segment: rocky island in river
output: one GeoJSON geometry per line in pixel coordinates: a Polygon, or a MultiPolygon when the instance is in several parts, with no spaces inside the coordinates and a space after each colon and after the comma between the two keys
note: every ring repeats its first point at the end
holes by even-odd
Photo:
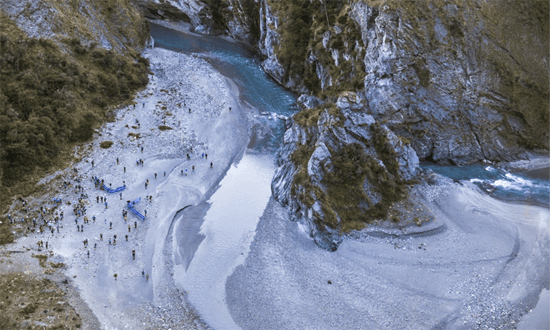
{"type": "Polygon", "coordinates": [[[133,329],[548,329],[550,293],[550,194],[548,146],[549,52],[548,1],[291,1],[195,0],[29,1],[0,0],[0,222],[0,329],[50,328],[133,329]]]}

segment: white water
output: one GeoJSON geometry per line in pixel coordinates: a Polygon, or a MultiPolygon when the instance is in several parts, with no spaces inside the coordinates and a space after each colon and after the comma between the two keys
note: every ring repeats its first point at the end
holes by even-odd
{"type": "Polygon", "coordinates": [[[266,206],[271,194],[270,184],[275,168],[271,157],[245,154],[239,163],[231,167],[226,176],[221,182],[221,186],[210,199],[211,206],[206,215],[200,231],[205,237],[199,246],[186,272],[180,275],[176,274],[175,279],[187,293],[189,300],[199,312],[202,318],[214,329],[240,329],[234,322],[228,310],[225,298],[225,285],[227,277],[232,274],[235,268],[244,262],[248,254],[251,243],[254,237],[257,224],[266,206]]]}

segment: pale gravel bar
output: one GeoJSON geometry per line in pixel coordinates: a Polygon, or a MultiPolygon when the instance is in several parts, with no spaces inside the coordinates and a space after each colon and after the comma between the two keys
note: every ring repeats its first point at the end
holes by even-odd
{"type": "MultiPolygon", "coordinates": [[[[258,225],[256,235],[245,263],[237,268],[226,284],[227,302],[235,322],[244,329],[463,329],[514,328],[525,314],[539,304],[547,307],[548,301],[539,302],[539,294],[550,285],[550,213],[546,208],[501,202],[459,184],[440,179],[433,185],[424,184],[417,187],[415,192],[433,212],[444,231],[431,235],[373,237],[366,233],[345,239],[336,252],[328,252],[316,246],[299,224],[290,221],[286,211],[272,198],[258,225]]],[[[548,314],[538,314],[537,324],[549,324],[548,314]]],[[[540,299],[549,299],[545,293],[540,299]]]]}

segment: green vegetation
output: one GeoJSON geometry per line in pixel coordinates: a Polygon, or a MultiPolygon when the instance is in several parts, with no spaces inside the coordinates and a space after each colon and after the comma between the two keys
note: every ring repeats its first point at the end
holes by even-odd
{"type": "MultiPolygon", "coordinates": [[[[344,232],[355,229],[360,229],[366,224],[379,219],[387,219],[392,205],[407,196],[406,182],[401,179],[398,172],[399,167],[396,158],[396,154],[388,140],[385,130],[377,124],[372,124],[371,129],[372,139],[371,144],[364,140],[365,146],[374,148],[383,165],[376,159],[365,152],[364,146],[358,143],[354,143],[342,146],[339,150],[331,150],[331,164],[327,169],[320,186],[313,184],[307,172],[307,164],[315,148],[308,145],[298,145],[296,149],[291,155],[291,160],[298,169],[294,176],[290,194],[310,209],[317,200],[321,205],[322,215],[315,213],[315,220],[334,229],[338,229],[344,232]],[[371,192],[379,194],[382,200],[374,202],[370,200],[365,190],[364,183],[368,183],[371,192]]],[[[308,118],[314,115],[310,114],[308,118]]]]}
{"type": "Polygon", "coordinates": [[[307,165],[308,162],[315,148],[311,148],[305,145],[299,144],[296,149],[291,155],[291,160],[294,164],[307,165]]]}
{"type": "Polygon", "coordinates": [[[333,209],[339,216],[342,221],[342,230],[355,229],[362,224],[369,223],[374,220],[387,218],[390,206],[404,197],[406,193],[406,187],[396,171],[391,170],[392,166],[385,161],[383,166],[371,156],[366,154],[362,146],[356,143],[343,146],[341,150],[332,153],[332,171],[327,173],[322,182],[327,188],[327,197],[330,202],[327,206],[333,209]],[[363,184],[366,180],[373,192],[380,193],[382,199],[375,204],[371,201],[365,193],[363,184]]]}
{"type": "Polygon", "coordinates": [[[128,132],[128,137],[132,139],[139,139],[140,137],[140,133],[136,133],[130,132],[129,134],[128,132]]]}
{"type": "MultiPolygon", "coordinates": [[[[43,322],[47,319],[51,319],[48,329],[72,329],[81,327],[82,321],[79,315],[69,303],[65,292],[53,281],[46,278],[40,278],[44,275],[28,274],[21,272],[9,272],[0,274],[0,324],[2,329],[18,329],[27,328],[24,324],[34,324],[34,322],[43,322]]],[[[0,259],[0,264],[5,262],[10,263],[12,268],[17,268],[22,267],[12,262],[9,256],[3,255],[0,259]]]]}
{"type": "Polygon", "coordinates": [[[295,122],[303,127],[309,127],[317,125],[318,120],[321,112],[323,109],[322,105],[317,107],[305,109],[297,113],[293,118],[294,122],[295,122]]]}
{"type": "Polygon", "coordinates": [[[0,245],[8,244],[13,242],[14,238],[11,230],[11,226],[9,224],[9,220],[6,218],[1,218],[2,223],[0,225],[0,245]]]}
{"type": "Polygon", "coordinates": [[[34,313],[37,309],[38,308],[38,304],[36,303],[31,303],[24,307],[20,312],[20,314],[26,315],[34,313]]]}
{"type": "Polygon", "coordinates": [[[104,149],[106,149],[110,148],[113,144],[113,142],[111,141],[104,141],[100,143],[100,147],[104,149]]]}
{"type": "Polygon", "coordinates": [[[48,256],[41,254],[35,255],[33,254],[32,256],[37,259],[39,260],[39,265],[44,268],[47,268],[46,262],[48,258],[48,256]]]}
{"type": "Polygon", "coordinates": [[[53,262],[48,263],[50,264],[50,267],[55,268],[62,268],[66,265],[65,264],[61,262],[57,263],[53,262]]]}
{"type": "Polygon", "coordinates": [[[293,118],[294,121],[303,127],[309,127],[317,125],[320,116],[323,111],[328,110],[329,114],[336,120],[332,123],[339,126],[344,126],[345,118],[341,110],[337,107],[335,103],[331,102],[326,102],[316,107],[305,109],[296,114],[293,118]]]}
{"type": "Polygon", "coordinates": [[[371,180],[374,176],[373,171],[378,169],[376,161],[366,154],[361,145],[355,143],[343,146],[338,152],[332,152],[332,171],[328,172],[323,179],[322,183],[327,187],[326,192],[331,205],[326,205],[333,209],[340,217],[343,223],[348,223],[367,222],[366,211],[372,204],[363,190],[363,183],[368,176],[371,180]]]}
{"type": "Polygon", "coordinates": [[[168,126],[162,125],[161,125],[157,128],[159,128],[159,130],[163,131],[168,130],[172,130],[172,128],[168,126]]]}
{"type": "Polygon", "coordinates": [[[75,145],[91,138],[95,128],[108,118],[108,109],[132,98],[134,93],[148,83],[148,60],[141,57],[137,52],[130,49],[127,55],[120,55],[113,51],[99,48],[93,43],[85,47],[77,39],[65,39],[61,46],[50,40],[29,38],[8,18],[0,15],[0,71],[2,75],[0,82],[0,184],[3,191],[0,202],[1,211],[15,194],[27,195],[35,189],[34,184],[40,175],[69,157],[69,151],[75,145]]]}
{"type": "Polygon", "coordinates": [[[334,96],[343,91],[362,89],[365,75],[365,70],[361,51],[356,51],[356,44],[364,48],[361,35],[356,24],[349,16],[350,5],[348,1],[318,1],[300,0],[298,1],[271,1],[270,5],[282,21],[279,31],[281,38],[279,46],[274,49],[281,64],[285,68],[286,80],[303,81],[304,85],[317,96],[324,97],[334,96]],[[321,83],[316,72],[317,64],[328,70],[332,80],[332,86],[326,86],[321,90],[321,83]],[[323,37],[326,32],[330,34],[329,43],[325,49],[322,42],[323,37]],[[332,50],[339,50],[339,62],[337,66],[332,56],[332,50]],[[343,56],[344,52],[351,58],[347,61],[343,56]],[[314,61],[309,60],[311,54],[314,61]]]}

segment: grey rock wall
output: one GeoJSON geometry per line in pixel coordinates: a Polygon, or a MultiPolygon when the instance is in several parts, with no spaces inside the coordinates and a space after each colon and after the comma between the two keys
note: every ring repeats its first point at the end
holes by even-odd
{"type": "MultiPolygon", "coordinates": [[[[339,151],[352,144],[357,145],[366,154],[368,159],[381,167],[380,176],[388,175],[396,181],[412,180],[417,177],[419,161],[414,150],[400,139],[384,125],[380,126],[381,135],[388,141],[386,147],[395,153],[398,165],[398,172],[392,173],[380,150],[375,147],[374,134],[380,134],[372,129],[376,122],[372,116],[352,109],[347,101],[342,100],[331,110],[320,107],[318,120],[314,124],[306,126],[290,119],[278,161],[278,168],[272,182],[272,192],[276,200],[289,209],[292,221],[300,221],[307,227],[318,245],[328,250],[334,251],[340,243],[343,230],[348,219],[333,205],[338,202],[330,199],[341,197],[329,193],[325,176],[331,172],[336,175],[346,175],[346,173],[335,173],[333,162],[342,160],[335,158],[339,151]],[[306,152],[306,159],[297,164],[295,154],[299,148],[313,150],[310,154],[306,152]],[[334,221],[329,221],[327,213],[331,213],[334,221]]],[[[366,212],[383,201],[383,188],[377,178],[367,178],[360,182],[365,198],[359,201],[362,210],[366,212]]],[[[372,220],[366,216],[361,220],[366,223],[372,220]]]]}
{"type": "MultiPolygon", "coordinates": [[[[311,72],[317,75],[319,92],[305,86],[308,76],[296,76],[281,65],[278,54],[286,46],[280,35],[285,25],[269,5],[275,2],[264,0],[262,8],[262,31],[260,47],[267,59],[263,63],[264,69],[284,86],[298,93],[314,93],[326,100],[334,101],[342,89],[356,93],[361,100],[363,111],[382,121],[398,135],[410,139],[419,157],[441,163],[466,164],[483,160],[504,161],[529,158],[534,155],[548,150],[548,92],[549,88],[548,4],[541,1],[510,1],[500,2],[468,1],[424,1],[410,2],[388,1],[389,5],[372,7],[369,2],[357,1],[341,8],[335,15],[348,16],[354,23],[335,23],[325,32],[312,35],[304,66],[312,66],[311,72]],[[332,48],[333,42],[342,36],[351,25],[360,31],[360,40],[356,40],[354,51],[332,48]],[[365,69],[350,75],[364,75],[363,88],[355,88],[340,81],[343,70],[358,64],[365,69]]],[[[322,12],[314,19],[323,21],[322,12]]],[[[344,39],[346,44],[352,41],[344,39]]]]}
{"type": "MultiPolygon", "coordinates": [[[[220,1],[168,0],[172,7],[181,9],[200,33],[226,33],[239,41],[254,46],[263,57],[262,68],[283,86],[299,94],[298,103],[313,118],[297,117],[290,121],[279,159],[279,167],[272,183],[273,196],[288,208],[293,219],[304,223],[320,246],[333,251],[338,244],[343,231],[362,227],[336,207],[326,179],[345,175],[332,172],[340,160],[334,156],[351,145],[359,145],[370,167],[394,183],[410,182],[416,177],[419,158],[441,163],[468,164],[483,160],[506,161],[528,158],[547,151],[549,142],[548,125],[549,66],[548,1],[487,1],[477,0],[389,1],[296,2],[289,0],[226,0],[220,1]],[[297,33],[310,39],[304,53],[284,38],[297,33]],[[290,22],[301,18],[312,30],[289,31],[290,22]],[[373,131],[382,136],[387,145],[381,149],[372,147],[381,137],[373,138],[373,131]],[[289,66],[289,55],[296,62],[289,66]],[[295,12],[307,17],[293,17],[295,12]],[[303,58],[296,59],[296,54],[303,54],[303,58]]],[[[378,205],[391,204],[399,199],[384,192],[378,181],[365,179],[362,183],[360,207],[367,214],[378,205]]],[[[158,1],[147,0],[149,8],[158,1]]]]}
{"type": "Polygon", "coordinates": [[[259,4],[257,1],[243,0],[205,0],[201,1],[197,0],[137,0],[147,17],[151,18],[183,21],[191,24],[194,30],[194,32],[213,35],[224,34],[229,35],[237,41],[249,46],[253,45],[258,38],[259,30],[259,4]]]}

